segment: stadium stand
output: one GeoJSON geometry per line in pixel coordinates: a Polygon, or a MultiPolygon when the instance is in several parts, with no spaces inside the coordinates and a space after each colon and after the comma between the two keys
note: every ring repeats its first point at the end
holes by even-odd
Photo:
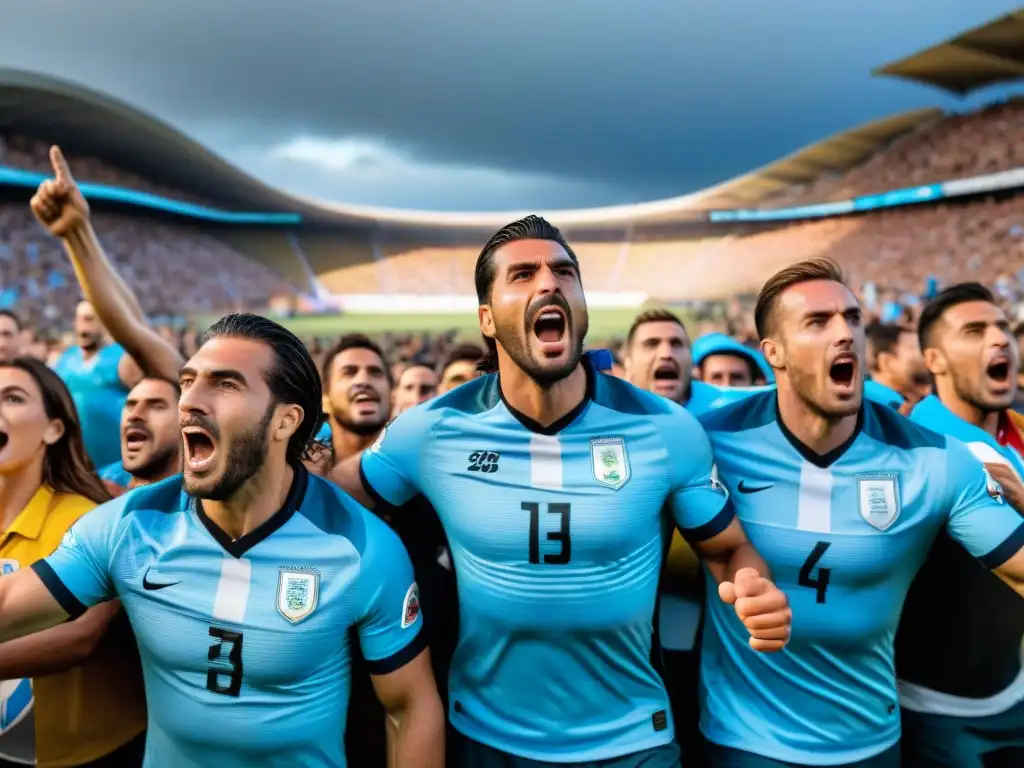
{"type": "Polygon", "coordinates": [[[785,190],[762,201],[764,207],[783,207],[833,201],[905,187],[959,179],[1024,166],[1024,99],[1018,98],[985,107],[973,113],[948,115],[925,123],[870,157],[866,162],[838,175],[827,174],[810,184],[785,190]]]}
{"type": "MultiPolygon", "coordinates": [[[[209,313],[243,307],[265,307],[276,294],[294,292],[294,287],[260,263],[245,256],[195,226],[143,216],[104,212],[95,214],[94,221],[101,240],[124,278],[134,287],[145,311],[153,316],[174,317],[198,312],[209,313]]],[[[41,230],[24,200],[17,199],[0,203],[0,306],[16,306],[35,327],[65,326],[80,295],[74,275],[58,244],[41,230]]],[[[113,168],[97,160],[71,156],[80,179],[184,199],[185,195],[148,183],[136,175],[113,168]]],[[[47,144],[22,137],[0,137],[0,165],[45,173],[47,144]]]]}

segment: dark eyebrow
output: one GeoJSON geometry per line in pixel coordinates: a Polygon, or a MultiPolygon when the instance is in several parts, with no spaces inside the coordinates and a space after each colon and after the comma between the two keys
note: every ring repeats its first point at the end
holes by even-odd
{"type": "Polygon", "coordinates": [[[537,261],[522,261],[524,262],[519,262],[508,265],[507,270],[508,273],[524,270],[535,270],[539,268],[537,261]]]}
{"type": "MultiPolygon", "coordinates": [[[[206,377],[216,380],[234,380],[244,385],[247,384],[247,380],[243,373],[235,369],[215,369],[205,373],[206,377]]],[[[188,375],[196,377],[198,374],[196,370],[186,365],[179,373],[179,377],[188,375]]]]}
{"type": "Polygon", "coordinates": [[[974,321],[965,323],[960,327],[960,331],[963,332],[980,330],[984,330],[988,323],[984,321],[974,321]]]}
{"type": "Polygon", "coordinates": [[[27,397],[30,396],[28,391],[21,387],[16,385],[11,385],[3,388],[0,392],[5,395],[9,393],[19,393],[27,397]]]}

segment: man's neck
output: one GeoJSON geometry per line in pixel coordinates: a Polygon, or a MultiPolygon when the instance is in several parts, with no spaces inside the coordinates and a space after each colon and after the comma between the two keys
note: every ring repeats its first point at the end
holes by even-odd
{"type": "Polygon", "coordinates": [[[3,529],[6,531],[31,500],[41,485],[43,476],[43,455],[16,473],[0,475],[0,514],[2,514],[3,529]]]}
{"type": "Polygon", "coordinates": [[[855,432],[859,415],[858,413],[836,418],[832,418],[816,412],[788,386],[778,386],[778,398],[780,418],[786,429],[804,445],[818,455],[824,455],[843,445],[855,432]]]}
{"type": "Polygon", "coordinates": [[[379,434],[379,430],[369,435],[360,434],[349,430],[339,424],[332,416],[331,421],[331,431],[333,454],[333,459],[335,463],[342,461],[362,452],[370,446],[379,434]]]}
{"type": "Polygon", "coordinates": [[[181,472],[181,458],[176,458],[174,462],[169,462],[165,468],[152,475],[142,478],[132,475],[127,488],[128,490],[160,482],[181,472]]]}
{"type": "Polygon", "coordinates": [[[284,506],[294,479],[294,470],[285,461],[273,462],[268,461],[257,475],[250,479],[231,499],[223,501],[203,500],[203,512],[232,539],[236,540],[258,528],[284,506]]]}
{"type": "Polygon", "coordinates": [[[936,394],[942,404],[952,413],[964,421],[982,429],[995,439],[998,435],[1000,411],[984,411],[973,404],[966,401],[957,394],[951,383],[944,378],[936,381],[936,394]]]}
{"type": "Polygon", "coordinates": [[[514,365],[499,367],[499,378],[502,394],[506,402],[516,410],[544,427],[549,426],[573,411],[586,398],[587,386],[587,373],[581,362],[570,375],[549,386],[542,386],[532,379],[526,372],[514,365]]]}
{"type": "Polygon", "coordinates": [[[89,360],[96,356],[103,348],[103,344],[98,344],[89,348],[81,347],[82,355],[83,360],[89,360]]]}

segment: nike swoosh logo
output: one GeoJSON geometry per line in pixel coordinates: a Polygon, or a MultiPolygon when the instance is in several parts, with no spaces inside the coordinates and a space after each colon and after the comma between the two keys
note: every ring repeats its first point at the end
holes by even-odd
{"type": "Polygon", "coordinates": [[[739,483],[737,488],[740,493],[749,494],[757,493],[774,487],[771,484],[762,486],[753,486],[745,485],[742,479],[739,483]]]}
{"type": "Polygon", "coordinates": [[[177,585],[181,583],[181,581],[169,582],[155,582],[149,581],[148,577],[150,569],[148,568],[143,580],[143,586],[145,590],[150,591],[158,590],[177,585]]]}

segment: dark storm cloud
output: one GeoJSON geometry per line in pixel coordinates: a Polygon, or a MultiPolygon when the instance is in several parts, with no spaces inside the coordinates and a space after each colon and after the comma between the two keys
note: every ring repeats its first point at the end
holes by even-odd
{"type": "Polygon", "coordinates": [[[539,180],[522,186],[523,201],[514,188],[496,196],[467,188],[416,202],[416,188],[361,190],[320,169],[278,171],[277,178],[296,190],[324,194],[347,189],[350,201],[448,207],[567,206],[625,202],[685,193],[741,173],[833,132],[904,109],[955,103],[927,87],[869,77],[871,68],[1015,8],[1009,0],[866,0],[856,3],[791,0],[518,0],[515,4],[493,0],[402,0],[254,2],[238,0],[94,0],[90,4],[38,0],[6,7],[0,18],[0,64],[42,71],[92,85],[155,113],[265,176],[275,167],[263,155],[295,137],[375,139],[422,164],[516,170],[539,180]]]}

